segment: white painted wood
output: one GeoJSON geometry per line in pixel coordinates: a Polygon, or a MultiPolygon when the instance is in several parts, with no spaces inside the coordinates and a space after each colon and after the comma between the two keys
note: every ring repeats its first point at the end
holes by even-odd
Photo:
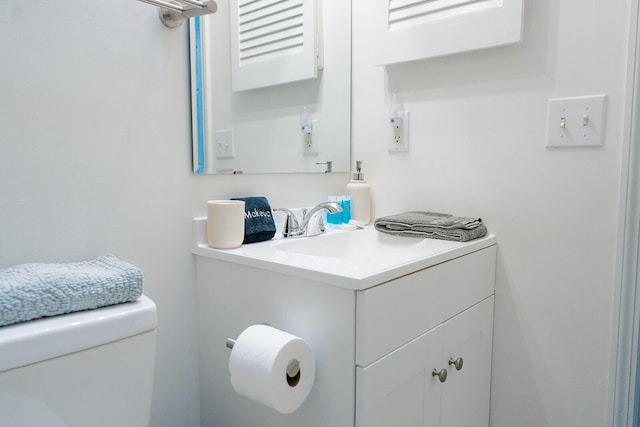
{"type": "Polygon", "coordinates": [[[483,420],[488,416],[493,308],[493,289],[496,249],[492,246],[458,258],[452,258],[455,251],[442,263],[364,291],[343,288],[296,276],[205,256],[196,256],[199,326],[202,423],[207,426],[231,427],[240,425],[274,427],[344,427],[356,425],[366,427],[451,425],[439,415],[454,411],[451,419],[461,423],[473,419],[483,420]],[[236,338],[247,326],[264,323],[307,339],[317,360],[316,382],[307,400],[297,411],[286,416],[236,394],[229,382],[228,363],[230,353],[225,347],[226,338],[236,338]],[[446,362],[452,354],[464,357],[466,380],[452,383],[452,398],[467,400],[462,413],[443,402],[445,386],[430,374],[433,369],[451,369],[446,362]],[[376,360],[363,365],[356,357],[356,347],[364,348],[376,360]],[[440,300],[432,296],[432,291],[445,298],[440,300]]]}
{"type": "Polygon", "coordinates": [[[637,424],[633,418],[637,416],[638,346],[640,335],[640,296],[639,287],[640,243],[640,122],[638,116],[640,109],[640,8],[637,2],[633,2],[631,14],[631,28],[629,32],[629,65],[627,89],[628,114],[625,118],[626,126],[622,172],[622,189],[620,199],[620,210],[622,217],[618,233],[618,250],[614,307],[614,315],[612,330],[611,384],[609,392],[608,412],[607,417],[613,427],[633,427],[637,424]]]}
{"type": "Polygon", "coordinates": [[[374,427],[440,425],[440,411],[442,391],[442,384],[431,374],[432,370],[446,368],[446,363],[443,362],[443,329],[439,326],[429,332],[401,347],[371,365],[364,367],[357,367],[356,388],[356,427],[374,427]]]}
{"type": "Polygon", "coordinates": [[[360,366],[366,366],[377,359],[492,294],[494,289],[496,248],[493,246],[470,254],[400,278],[388,283],[357,293],[357,306],[356,363],[360,366]]]}
{"type": "Polygon", "coordinates": [[[460,357],[464,360],[460,372],[453,365],[447,365],[449,374],[443,390],[441,417],[443,421],[442,425],[448,427],[488,427],[489,423],[491,366],[493,331],[494,297],[490,297],[447,322],[444,326],[443,359],[447,364],[450,358],[456,359],[460,357]]]}
{"type": "Polygon", "coordinates": [[[517,42],[521,40],[522,26],[523,0],[376,0],[375,59],[377,65],[389,64],[439,56],[517,42]]]}
{"type": "Polygon", "coordinates": [[[485,427],[489,425],[489,403],[494,296],[492,296],[424,334],[367,367],[357,367],[356,427],[386,427],[390,426],[417,427],[437,426],[454,427],[485,427]],[[462,357],[464,362],[460,371],[447,363],[450,357],[462,357]],[[448,373],[445,382],[441,382],[431,374],[434,369],[439,370],[445,368],[448,373]]]}
{"type": "Polygon", "coordinates": [[[267,427],[353,427],[355,395],[354,335],[355,331],[354,318],[355,296],[353,291],[264,270],[198,256],[196,260],[200,357],[200,377],[202,425],[221,427],[254,426],[267,427]],[[227,338],[236,338],[248,325],[266,323],[274,327],[301,337],[308,341],[316,360],[316,379],[310,394],[300,408],[291,414],[285,415],[237,394],[230,384],[228,365],[230,352],[225,345],[227,338]]]}
{"type": "Polygon", "coordinates": [[[318,11],[319,0],[287,0],[283,1],[259,0],[250,2],[238,0],[231,0],[230,19],[232,82],[232,91],[241,91],[318,77],[318,38],[319,34],[318,11]]]}

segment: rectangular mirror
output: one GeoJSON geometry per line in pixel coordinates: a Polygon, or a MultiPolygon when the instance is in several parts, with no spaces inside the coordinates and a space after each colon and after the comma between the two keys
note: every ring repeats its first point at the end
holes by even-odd
{"type": "Polygon", "coordinates": [[[331,172],[348,172],[350,167],[351,57],[351,0],[287,0],[283,1],[259,0],[251,2],[239,0],[219,0],[216,14],[190,19],[191,85],[193,136],[193,169],[195,174],[250,173],[323,173],[327,171],[327,162],[331,162],[331,172]],[[309,39],[314,43],[315,69],[308,76],[287,78],[291,62],[264,68],[264,63],[285,55],[287,50],[297,54],[301,49],[310,47],[309,39]],[[248,89],[246,73],[242,77],[244,84],[239,85],[235,69],[244,64],[255,65],[259,73],[275,73],[273,84],[258,75],[255,80],[261,86],[248,89]],[[247,49],[257,47],[256,53],[247,54],[247,49]],[[261,11],[261,16],[251,16],[255,9],[261,11]],[[249,3],[252,10],[242,10],[249,3]],[[309,38],[308,30],[313,32],[313,37],[309,38]],[[313,25],[306,27],[311,18],[313,25]]]}

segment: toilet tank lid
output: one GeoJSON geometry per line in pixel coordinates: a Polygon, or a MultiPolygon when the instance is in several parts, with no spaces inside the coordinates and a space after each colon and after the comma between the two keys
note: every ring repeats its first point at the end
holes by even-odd
{"type": "Polygon", "coordinates": [[[155,302],[143,295],[136,301],[117,305],[52,317],[6,326],[0,328],[0,372],[91,348],[153,330],[157,327],[157,312],[155,302]]]}

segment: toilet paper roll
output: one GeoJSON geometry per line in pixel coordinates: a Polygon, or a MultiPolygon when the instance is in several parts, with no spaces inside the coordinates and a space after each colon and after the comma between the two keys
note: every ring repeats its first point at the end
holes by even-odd
{"type": "Polygon", "coordinates": [[[243,331],[238,337],[232,349],[229,364],[229,369],[231,376],[231,384],[237,393],[243,395],[285,414],[293,412],[304,402],[311,390],[315,379],[315,361],[311,350],[307,342],[303,339],[266,325],[252,325],[243,331]]]}

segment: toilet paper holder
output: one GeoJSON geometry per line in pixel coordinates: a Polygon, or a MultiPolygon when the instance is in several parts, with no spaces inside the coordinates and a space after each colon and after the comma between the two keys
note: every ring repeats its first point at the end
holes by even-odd
{"type": "MultiPolygon", "coordinates": [[[[286,369],[286,379],[289,386],[294,387],[298,384],[301,376],[300,364],[297,359],[293,359],[288,362],[286,369]]],[[[228,337],[225,344],[228,349],[233,350],[236,340],[228,337]]]]}
{"type": "MultiPolygon", "coordinates": [[[[236,342],[236,340],[231,338],[227,338],[226,343],[226,347],[231,350],[232,350],[236,342]]],[[[268,323],[264,322],[260,324],[267,326],[272,326],[268,323]]]]}

